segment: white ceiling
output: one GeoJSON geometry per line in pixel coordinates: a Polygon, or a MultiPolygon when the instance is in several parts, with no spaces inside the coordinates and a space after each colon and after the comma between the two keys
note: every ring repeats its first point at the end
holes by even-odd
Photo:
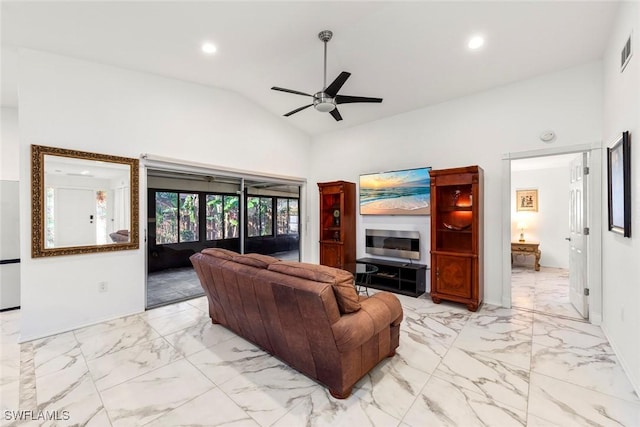
{"type": "Polygon", "coordinates": [[[322,89],[323,47],[316,34],[321,30],[330,28],[335,36],[328,46],[328,83],[343,70],[353,74],[339,93],[346,95],[383,97],[383,104],[347,104],[339,107],[344,120],[336,123],[330,115],[308,109],[283,120],[311,135],[315,135],[379,119],[542,74],[600,59],[619,3],[613,1],[447,2],[307,2],[215,2],[211,1],[189,2],[95,2],[87,1],[65,2],[1,2],[2,77],[2,105],[17,105],[16,47],[28,47],[236,91],[279,116],[309,102],[310,98],[269,90],[273,85],[313,93],[322,89]],[[478,32],[486,37],[485,47],[471,52],[466,46],[468,38],[478,32]],[[209,58],[201,53],[200,46],[205,39],[217,44],[218,52],[209,58]]]}

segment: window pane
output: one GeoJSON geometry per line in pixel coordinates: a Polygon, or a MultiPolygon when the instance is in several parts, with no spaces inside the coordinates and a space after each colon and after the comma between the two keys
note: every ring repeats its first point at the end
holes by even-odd
{"type": "Polygon", "coordinates": [[[206,240],[214,240],[223,239],[223,195],[210,195],[206,195],[206,240]]]}
{"type": "Polygon", "coordinates": [[[156,244],[178,243],[177,215],[178,201],[178,194],[170,192],[156,192],[155,202],[156,206],[156,244]]]}
{"type": "Polygon", "coordinates": [[[289,234],[298,234],[298,219],[299,215],[298,208],[298,199],[289,199],[289,234]]]}
{"type": "Polygon", "coordinates": [[[199,240],[198,228],[199,214],[198,205],[199,199],[198,194],[188,193],[180,193],[180,242],[190,242],[199,240]]]}
{"type": "Polygon", "coordinates": [[[239,238],[239,225],[238,221],[239,215],[239,196],[224,196],[224,231],[225,229],[224,238],[239,238]]]}
{"type": "Polygon", "coordinates": [[[273,211],[272,198],[260,198],[260,209],[261,231],[261,235],[264,236],[272,235],[273,233],[272,227],[273,215],[273,211]]]}
{"type": "Polygon", "coordinates": [[[260,236],[260,197],[247,197],[247,237],[253,237],[260,236]]]}
{"type": "Polygon", "coordinates": [[[278,198],[277,201],[277,234],[280,235],[289,234],[288,219],[288,199],[284,199],[278,198]]]}

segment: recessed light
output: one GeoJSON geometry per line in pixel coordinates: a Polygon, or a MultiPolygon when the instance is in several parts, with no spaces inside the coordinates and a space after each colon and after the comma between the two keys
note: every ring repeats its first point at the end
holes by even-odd
{"type": "Polygon", "coordinates": [[[211,54],[215,53],[217,49],[215,45],[209,42],[204,42],[202,45],[202,51],[207,54],[211,54]]]}
{"type": "Polygon", "coordinates": [[[474,36],[469,40],[468,45],[469,49],[475,50],[483,46],[484,42],[484,38],[481,36],[474,36]]]}

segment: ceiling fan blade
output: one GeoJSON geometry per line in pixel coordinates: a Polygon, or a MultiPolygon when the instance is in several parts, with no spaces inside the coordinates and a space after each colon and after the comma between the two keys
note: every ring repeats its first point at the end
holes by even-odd
{"type": "Polygon", "coordinates": [[[271,89],[273,90],[280,91],[288,93],[296,94],[305,96],[309,96],[313,97],[313,95],[312,95],[298,91],[284,88],[276,87],[272,87],[271,89]]]}
{"type": "Polygon", "coordinates": [[[335,110],[330,111],[330,113],[336,121],[341,121],[342,119],[342,117],[339,112],[337,108],[333,109],[335,110]]]}
{"type": "Polygon", "coordinates": [[[383,99],[382,98],[362,97],[356,96],[336,95],[335,100],[336,104],[357,103],[381,103],[383,99]]]}
{"type": "Polygon", "coordinates": [[[283,115],[286,117],[290,116],[309,107],[313,105],[314,104],[309,104],[296,109],[285,114],[283,115]]]}
{"type": "Polygon", "coordinates": [[[328,95],[331,97],[335,97],[340,89],[344,84],[351,74],[348,72],[343,71],[324,91],[328,95]]]}

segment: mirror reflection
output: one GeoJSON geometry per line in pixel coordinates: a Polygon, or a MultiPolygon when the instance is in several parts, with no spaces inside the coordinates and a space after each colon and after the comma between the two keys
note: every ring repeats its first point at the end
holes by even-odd
{"type": "Polygon", "coordinates": [[[138,248],[137,209],[131,209],[137,206],[138,170],[138,160],[34,145],[32,151],[33,180],[32,184],[33,200],[33,256],[64,255],[138,248]]]}
{"type": "Polygon", "coordinates": [[[129,242],[130,216],[130,182],[128,165],[81,159],[45,155],[44,185],[45,189],[45,248],[73,246],[98,245],[129,242]]]}

